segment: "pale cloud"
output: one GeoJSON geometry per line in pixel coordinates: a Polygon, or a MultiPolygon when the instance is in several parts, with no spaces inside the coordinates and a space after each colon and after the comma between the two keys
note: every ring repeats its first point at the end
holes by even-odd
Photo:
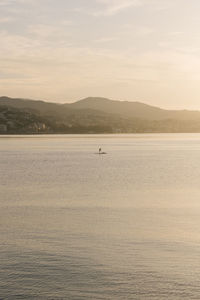
{"type": "Polygon", "coordinates": [[[117,37],[103,37],[95,40],[96,43],[106,43],[115,41],[119,40],[119,37],[115,36],[117,37]]]}
{"type": "Polygon", "coordinates": [[[15,18],[11,17],[0,17],[0,23],[10,23],[15,21],[15,18]]]}
{"type": "Polygon", "coordinates": [[[1,0],[0,2],[0,6],[9,6],[15,4],[27,4],[34,3],[34,0],[1,0]]]}
{"type": "Polygon", "coordinates": [[[97,16],[102,16],[100,15],[107,16],[111,16],[117,14],[126,9],[140,5],[141,5],[141,1],[139,0],[101,0],[95,0],[104,7],[102,8],[104,9],[95,12],[94,15],[97,16]]]}
{"type": "Polygon", "coordinates": [[[4,6],[11,5],[13,2],[13,0],[3,0],[1,1],[0,2],[0,6],[4,6]]]}
{"type": "MultiPolygon", "coordinates": [[[[99,48],[61,47],[51,47],[39,40],[34,40],[16,35],[10,35],[5,32],[1,32],[0,37],[2,44],[0,51],[0,55],[2,59],[0,64],[1,72],[7,75],[3,79],[1,75],[1,91],[5,90],[9,83],[13,86],[15,90],[19,91],[21,87],[24,91],[32,90],[33,95],[38,96],[37,89],[42,86],[44,92],[40,92],[42,97],[56,98],[56,94],[59,89],[62,91],[63,98],[66,91],[66,81],[68,89],[74,92],[77,87],[81,91],[96,87],[101,81],[101,86],[112,86],[120,84],[121,87],[129,86],[138,82],[145,84],[148,82],[156,82],[160,86],[162,81],[168,82],[179,81],[188,78],[188,80],[198,80],[199,76],[200,60],[198,56],[190,54],[181,54],[177,51],[171,51],[140,53],[134,52],[130,50],[125,51],[98,49],[99,48]]],[[[114,91],[112,94],[108,87],[107,93],[114,96],[114,91]]]]}
{"type": "Polygon", "coordinates": [[[5,58],[9,58],[9,56],[11,60],[14,58],[21,57],[25,57],[34,51],[34,49],[38,49],[41,45],[39,41],[31,39],[31,38],[20,35],[14,34],[9,34],[8,32],[4,31],[0,31],[0,38],[1,42],[0,53],[1,60],[5,58]]]}
{"type": "Polygon", "coordinates": [[[60,101],[67,99],[74,100],[90,95],[97,95],[114,98],[132,100],[136,99],[163,106],[181,106],[181,101],[185,101],[181,107],[187,107],[187,98],[190,91],[195,103],[200,96],[198,89],[200,78],[200,49],[198,12],[199,2],[191,0],[192,5],[185,0],[75,0],[0,0],[0,38],[1,42],[0,53],[0,94],[5,94],[16,97],[21,96],[29,98],[41,98],[60,101]],[[170,102],[166,102],[170,97],[170,102]]]}
{"type": "Polygon", "coordinates": [[[68,26],[67,23],[65,24],[57,25],[50,25],[42,24],[32,25],[28,27],[28,31],[31,36],[35,39],[43,40],[43,43],[45,40],[49,40],[51,42],[55,43],[59,43],[61,42],[65,44],[70,44],[69,42],[67,43],[66,41],[71,35],[70,31],[68,30],[67,30],[66,26],[68,26]],[[63,27],[62,25],[63,25],[65,26],[63,27]]]}

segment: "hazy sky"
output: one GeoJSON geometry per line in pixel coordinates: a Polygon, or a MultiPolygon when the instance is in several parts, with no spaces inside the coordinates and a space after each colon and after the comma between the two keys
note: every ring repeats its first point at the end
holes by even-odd
{"type": "Polygon", "coordinates": [[[139,101],[168,108],[185,108],[200,109],[200,0],[194,0],[36,0],[0,0],[0,95],[6,95],[16,97],[36,98],[60,102],[71,102],[89,96],[100,96],[122,100],[139,101]]]}

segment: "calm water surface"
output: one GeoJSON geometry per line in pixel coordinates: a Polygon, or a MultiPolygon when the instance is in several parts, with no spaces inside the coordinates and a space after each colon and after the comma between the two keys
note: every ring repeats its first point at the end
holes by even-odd
{"type": "Polygon", "coordinates": [[[200,135],[194,134],[166,135],[112,135],[8,137],[4,136],[0,138],[0,299],[67,299],[72,300],[87,299],[143,299],[200,299],[200,135]],[[100,146],[109,154],[100,156],[95,154],[100,146]]]}

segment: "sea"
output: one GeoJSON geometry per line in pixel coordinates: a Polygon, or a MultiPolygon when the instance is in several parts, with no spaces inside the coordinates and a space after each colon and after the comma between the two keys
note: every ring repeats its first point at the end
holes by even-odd
{"type": "Polygon", "coordinates": [[[171,299],[200,299],[200,134],[135,134],[95,135],[47,135],[11,136],[1,135],[0,140],[0,300],[32,299],[107,300],[150,299],[154,300],[171,299]],[[107,154],[99,155],[98,150],[100,146],[107,154]]]}

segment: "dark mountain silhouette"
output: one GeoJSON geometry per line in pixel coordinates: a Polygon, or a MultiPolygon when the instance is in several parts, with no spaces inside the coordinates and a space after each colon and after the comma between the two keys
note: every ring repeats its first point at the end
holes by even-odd
{"type": "Polygon", "coordinates": [[[105,98],[91,97],[69,104],[60,104],[47,102],[39,100],[34,100],[15,98],[10,98],[4,96],[0,98],[0,131],[15,133],[13,132],[22,133],[39,133],[99,133],[136,132],[140,133],[145,132],[200,132],[200,111],[176,110],[167,110],[152,106],[143,103],[111,100],[105,98]]]}
{"type": "Polygon", "coordinates": [[[152,106],[139,102],[120,101],[105,99],[107,98],[93,97],[88,97],[69,105],[73,108],[84,109],[88,109],[99,110],[105,112],[119,115],[128,118],[136,118],[152,120],[175,119],[185,120],[189,120],[200,119],[200,111],[176,110],[167,110],[152,106]]]}
{"type": "Polygon", "coordinates": [[[51,103],[39,100],[33,100],[17,98],[11,98],[4,96],[2,97],[0,97],[0,105],[4,105],[13,107],[21,109],[28,109],[34,111],[38,113],[38,112],[45,115],[52,114],[61,113],[63,110],[62,106],[58,104],[54,103],[51,103]]]}
{"type": "Polygon", "coordinates": [[[159,108],[147,105],[143,103],[137,102],[120,101],[105,99],[107,98],[101,98],[89,97],[76,102],[72,104],[70,104],[70,107],[78,109],[90,109],[97,110],[108,113],[115,114],[122,116],[126,118],[135,118],[150,119],[155,120],[162,119],[166,118],[168,112],[159,108]]]}

